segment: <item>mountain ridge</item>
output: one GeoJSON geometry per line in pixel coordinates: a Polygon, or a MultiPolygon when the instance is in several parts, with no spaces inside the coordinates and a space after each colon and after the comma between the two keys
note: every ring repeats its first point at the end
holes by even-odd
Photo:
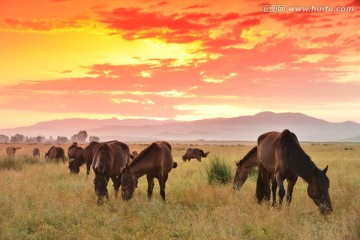
{"type": "Polygon", "coordinates": [[[142,140],[146,141],[157,140],[195,140],[199,139],[203,140],[256,141],[258,136],[267,131],[281,131],[285,129],[289,129],[297,135],[300,141],[343,141],[360,142],[360,124],[352,121],[347,121],[335,123],[306,115],[302,113],[295,113],[291,112],[277,113],[267,111],[258,113],[254,115],[240,116],[232,118],[217,118],[198,120],[186,122],[182,121],[168,120],[163,121],[147,119],[119,119],[115,118],[105,119],[94,119],[74,118],[39,122],[30,126],[10,129],[0,129],[0,134],[11,135],[18,133],[28,136],[35,136],[39,135],[56,138],[58,136],[65,136],[69,138],[74,134],[82,130],[86,130],[89,136],[94,135],[100,137],[101,141],[117,139],[121,141],[138,141],[142,140]]]}

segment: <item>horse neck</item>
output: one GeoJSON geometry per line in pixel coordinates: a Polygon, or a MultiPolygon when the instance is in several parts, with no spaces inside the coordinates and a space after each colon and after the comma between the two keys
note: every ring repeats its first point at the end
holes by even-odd
{"type": "Polygon", "coordinates": [[[255,147],[243,158],[242,162],[243,166],[248,168],[252,168],[256,166],[258,162],[257,159],[257,148],[255,147]]]}
{"type": "Polygon", "coordinates": [[[151,170],[145,162],[146,162],[147,153],[143,154],[138,155],[136,158],[134,158],[129,164],[131,174],[138,178],[146,174],[151,170]]]}
{"type": "Polygon", "coordinates": [[[313,175],[313,172],[316,167],[315,163],[311,160],[311,159],[305,152],[301,151],[301,153],[299,153],[298,157],[294,157],[290,165],[289,163],[289,167],[301,177],[308,183],[310,183],[311,180],[313,175]]]}

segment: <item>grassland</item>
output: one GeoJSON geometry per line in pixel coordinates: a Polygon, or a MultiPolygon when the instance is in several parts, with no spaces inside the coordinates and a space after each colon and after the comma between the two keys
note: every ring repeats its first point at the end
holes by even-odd
{"type": "MultiPolygon", "coordinates": [[[[0,169],[0,239],[159,239],[333,239],[360,239],[360,144],[308,144],[301,145],[321,169],[329,165],[328,175],[331,181],[330,192],[334,210],[332,214],[325,216],[320,215],[315,205],[306,194],[306,183],[300,179],[295,186],[291,207],[285,206],[280,210],[269,208],[266,204],[258,205],[255,199],[255,177],[249,178],[240,192],[234,192],[231,185],[209,185],[206,173],[206,167],[212,155],[220,157],[231,163],[235,173],[234,161],[238,160],[251,149],[252,144],[228,144],[202,145],[198,147],[210,152],[209,157],[200,163],[195,160],[183,163],[181,156],[190,145],[184,144],[173,144],[173,155],[179,166],[170,173],[166,188],[167,200],[164,204],[159,195],[159,189],[156,181],[152,202],[147,200],[145,177],[141,178],[133,199],[127,202],[114,198],[111,182],[109,186],[109,199],[101,206],[97,206],[93,186],[93,172],[86,178],[84,165],[78,175],[70,175],[66,165],[62,163],[46,163],[43,152],[51,146],[39,145],[42,157],[38,160],[28,159],[34,145],[22,145],[16,154],[14,161],[21,161],[21,167],[11,169],[5,168],[0,169]]],[[[7,145],[0,145],[0,162],[9,161],[4,153],[7,145]]],[[[130,144],[130,149],[139,151],[146,146],[142,144],[130,144]]],[[[62,145],[66,150],[68,145],[62,145]]]]}

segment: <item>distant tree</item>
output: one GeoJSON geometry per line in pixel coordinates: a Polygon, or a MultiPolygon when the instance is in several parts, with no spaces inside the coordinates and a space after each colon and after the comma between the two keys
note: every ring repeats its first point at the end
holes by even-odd
{"type": "Polygon", "coordinates": [[[67,137],[59,136],[58,135],[56,142],[60,144],[63,144],[68,142],[68,138],[67,137]]]}
{"type": "Polygon", "coordinates": [[[15,134],[17,135],[11,136],[10,141],[12,143],[22,143],[26,140],[24,135],[20,134],[15,134]]]}
{"type": "Polygon", "coordinates": [[[37,136],[36,138],[36,142],[39,143],[41,143],[44,139],[45,141],[45,137],[43,136],[37,136]]]}
{"type": "Polygon", "coordinates": [[[99,137],[95,136],[90,136],[89,139],[90,142],[99,142],[100,141],[99,137]]]}
{"type": "Polygon", "coordinates": [[[5,135],[0,135],[0,142],[3,143],[8,143],[9,141],[9,137],[5,135]]]}
{"type": "Polygon", "coordinates": [[[74,142],[85,142],[87,137],[88,136],[86,131],[82,130],[84,131],[79,131],[79,133],[75,134],[71,137],[71,141],[74,142]]]}

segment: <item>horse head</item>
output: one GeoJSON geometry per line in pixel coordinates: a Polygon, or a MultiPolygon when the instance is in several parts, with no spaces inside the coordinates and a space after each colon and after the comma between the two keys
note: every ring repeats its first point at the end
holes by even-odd
{"type": "Polygon", "coordinates": [[[79,166],[77,165],[75,159],[71,159],[69,162],[68,168],[70,169],[70,173],[73,174],[78,174],[80,170],[79,166]]]}
{"type": "Polygon", "coordinates": [[[125,200],[130,200],[132,197],[135,190],[135,188],[137,188],[138,181],[136,177],[135,176],[131,174],[129,165],[127,164],[126,163],[126,167],[122,168],[121,173],[121,191],[122,199],[125,200]]]}
{"type": "Polygon", "coordinates": [[[233,182],[233,189],[236,190],[240,190],[240,189],[246,180],[248,176],[248,172],[250,171],[250,168],[245,167],[242,160],[240,161],[235,163],[237,167],[233,182]]]}
{"type": "Polygon", "coordinates": [[[328,166],[323,170],[321,170],[317,168],[314,169],[312,178],[310,182],[309,183],[307,191],[309,196],[314,202],[318,207],[322,215],[323,214],[328,214],[332,211],[332,207],[330,198],[328,190],[329,188],[330,183],[328,178],[326,175],[327,169],[328,171],[328,166]]]}

